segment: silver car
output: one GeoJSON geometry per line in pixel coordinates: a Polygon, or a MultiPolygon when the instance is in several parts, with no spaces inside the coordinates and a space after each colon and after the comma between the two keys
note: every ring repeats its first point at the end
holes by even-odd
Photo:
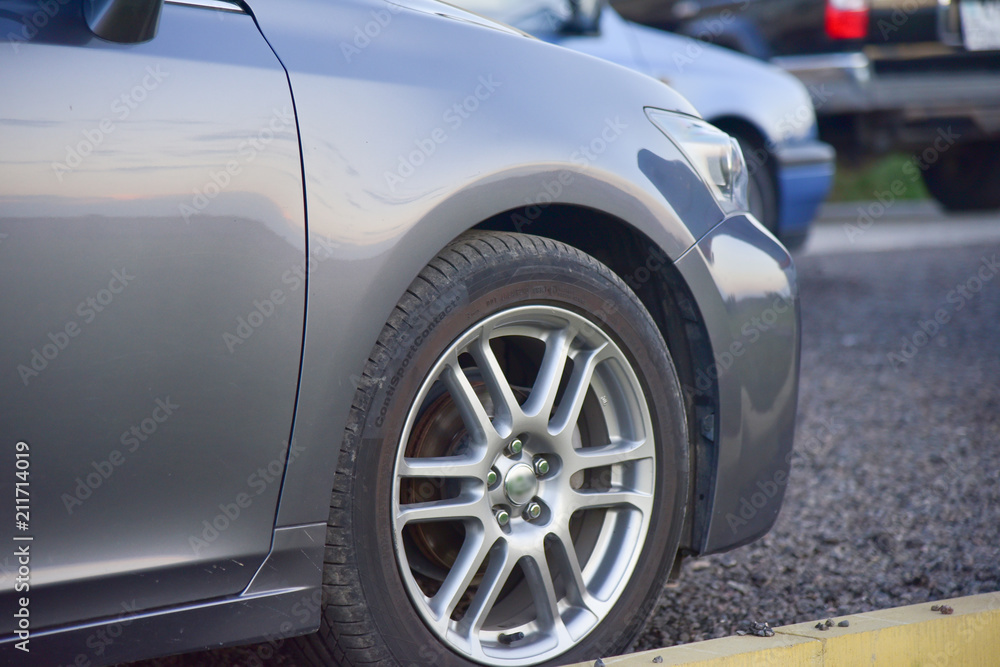
{"type": "Polygon", "coordinates": [[[62,0],[2,1],[0,15],[0,397],[0,495],[10,502],[0,566],[0,649],[4,663],[96,665],[264,640],[308,664],[530,665],[591,659],[621,651],[638,632],[680,556],[729,550],[764,535],[776,518],[787,479],[798,386],[799,324],[793,264],[784,248],[748,213],[746,167],[739,147],[662,82],[554,46],[432,0],[247,0],[62,0]]]}

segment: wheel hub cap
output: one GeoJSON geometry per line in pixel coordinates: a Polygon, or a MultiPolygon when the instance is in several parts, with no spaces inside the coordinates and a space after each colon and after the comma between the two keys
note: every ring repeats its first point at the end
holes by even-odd
{"type": "Polygon", "coordinates": [[[523,505],[536,495],[537,483],[533,469],[525,463],[517,463],[506,473],[504,480],[504,493],[513,505],[523,505]]]}

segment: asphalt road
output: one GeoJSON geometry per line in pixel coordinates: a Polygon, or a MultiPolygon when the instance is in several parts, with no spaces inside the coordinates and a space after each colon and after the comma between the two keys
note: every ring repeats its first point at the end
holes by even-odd
{"type": "MultiPolygon", "coordinates": [[[[945,216],[932,206],[897,203],[887,211],[847,204],[826,209],[812,237],[796,260],[800,277],[803,333],[802,378],[795,459],[783,509],[775,527],[763,540],[732,552],[686,562],[680,583],[666,590],[636,650],[730,635],[745,621],[768,621],[772,626],[1000,589],[1000,263],[1000,216],[945,216]]],[[[151,665],[258,665],[271,648],[261,645],[136,664],[151,665]]],[[[291,664],[273,658],[264,664],[291,664]]]]}

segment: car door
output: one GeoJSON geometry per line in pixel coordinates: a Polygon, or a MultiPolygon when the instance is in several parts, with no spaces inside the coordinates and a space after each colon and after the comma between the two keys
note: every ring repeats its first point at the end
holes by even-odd
{"type": "MultiPolygon", "coordinates": [[[[82,18],[81,0],[0,3],[0,270],[0,498],[23,497],[17,524],[12,509],[0,532],[5,544],[28,550],[29,579],[17,571],[25,563],[6,546],[0,560],[0,607],[12,609],[30,585],[31,629],[239,593],[268,553],[294,411],[303,333],[305,294],[305,220],[297,128],[286,74],[250,17],[236,3],[176,1],[164,5],[156,37],[141,44],[116,44],[94,37],[82,18]]],[[[0,631],[9,635],[15,619],[5,614],[0,631]]]]}

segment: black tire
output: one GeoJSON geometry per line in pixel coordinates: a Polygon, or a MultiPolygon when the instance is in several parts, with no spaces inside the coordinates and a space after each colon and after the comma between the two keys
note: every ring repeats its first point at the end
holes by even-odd
{"type": "MultiPolygon", "coordinates": [[[[637,297],[605,266],[576,249],[547,239],[517,234],[472,231],[446,248],[422,271],[395,308],[368,360],[344,437],[331,503],[324,575],[324,607],[320,632],[298,640],[301,658],[317,664],[370,665],[476,665],[439,638],[422,616],[406,587],[417,579],[396,554],[397,491],[402,498],[404,482],[396,480],[397,452],[403,433],[413,433],[404,422],[411,414],[424,415],[441,401],[425,398],[417,409],[415,400],[427,390],[429,373],[447,348],[473,324],[542,306],[583,318],[622,350],[643,390],[653,437],[652,492],[648,531],[621,592],[599,624],[561,654],[521,664],[552,664],[594,659],[624,651],[643,626],[658,599],[676,553],[687,498],[689,447],[682,394],[672,360],[657,327],[637,297]]],[[[510,530],[536,530],[527,514],[510,520],[510,530]]],[[[500,634],[496,637],[515,646],[530,639],[500,634]]],[[[496,587],[505,602],[515,594],[496,587]]],[[[520,456],[529,454],[530,434],[520,456]]],[[[503,493],[515,488],[504,478],[503,493]]],[[[504,354],[505,375],[512,371],[504,354]]],[[[545,482],[535,481],[537,494],[545,482]]],[[[465,376],[475,372],[462,365],[465,376]]]]}
{"type": "Polygon", "coordinates": [[[780,237],[778,233],[778,196],[776,183],[770,167],[770,162],[775,159],[765,148],[739,135],[732,135],[736,137],[746,158],[748,167],[748,201],[750,212],[773,234],[780,237]],[[756,156],[765,156],[762,160],[756,156]]]}
{"type": "Polygon", "coordinates": [[[923,180],[931,196],[947,210],[956,212],[993,210],[1000,207],[1000,142],[985,142],[953,146],[939,155],[937,160],[923,172],[923,180]]]}

